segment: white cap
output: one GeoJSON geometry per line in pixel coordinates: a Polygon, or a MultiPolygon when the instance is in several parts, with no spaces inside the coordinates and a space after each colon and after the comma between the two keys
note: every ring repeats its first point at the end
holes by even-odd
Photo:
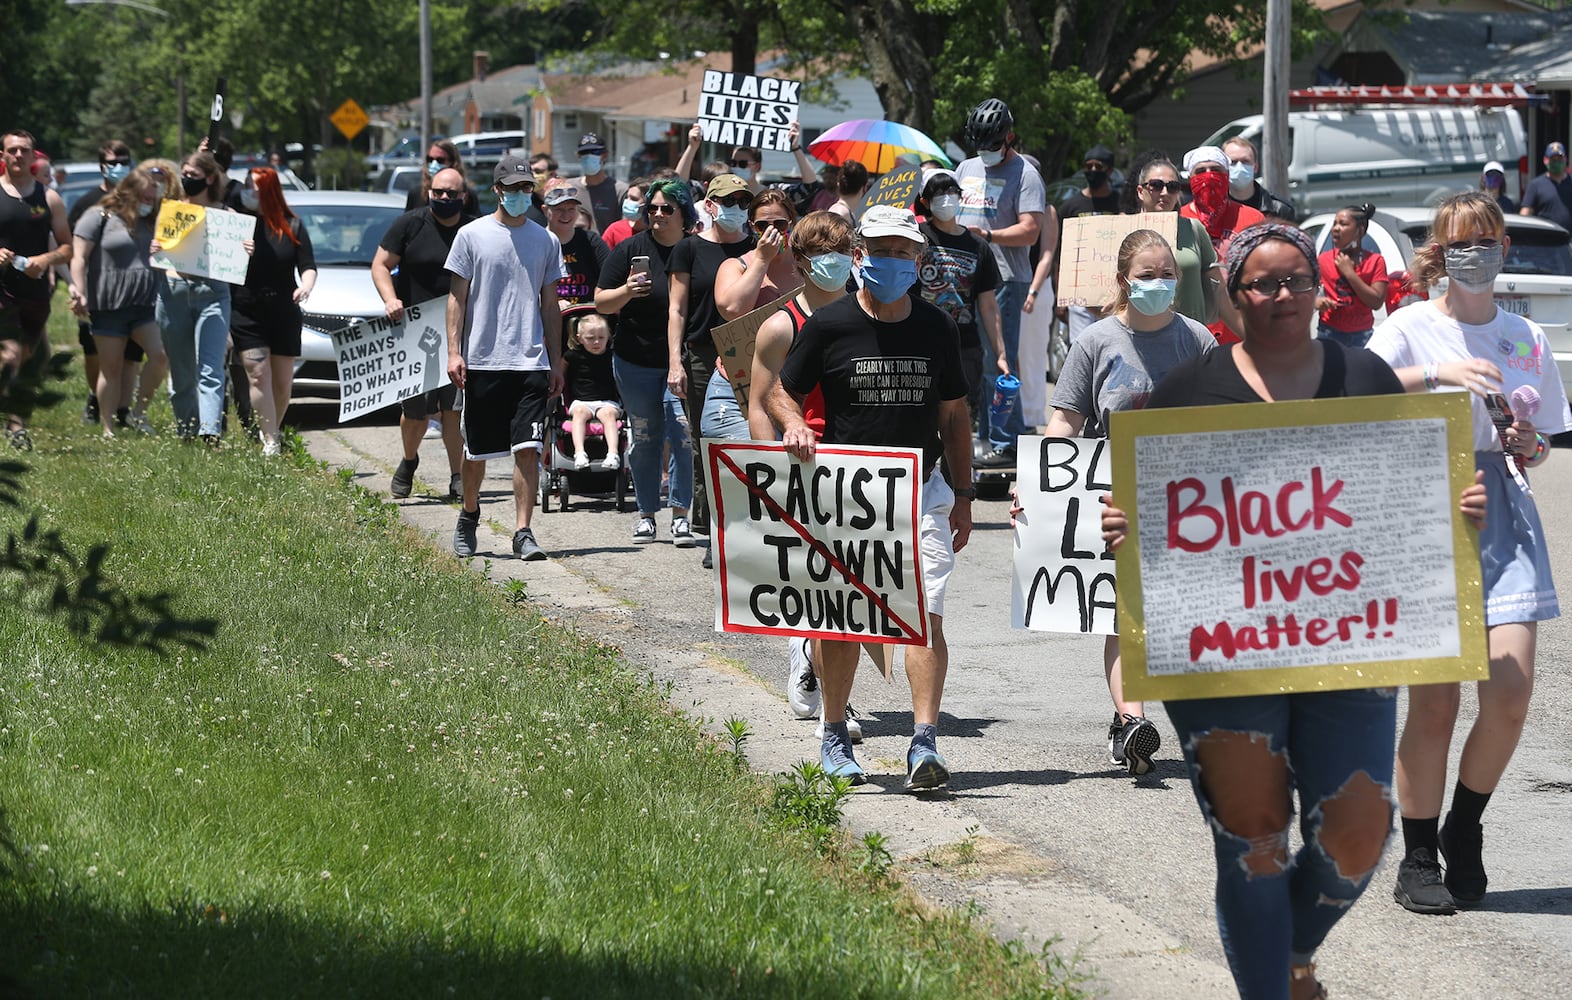
{"type": "Polygon", "coordinates": [[[1185,154],[1183,162],[1183,167],[1186,174],[1191,173],[1198,164],[1209,162],[1218,164],[1226,170],[1230,167],[1231,161],[1220,147],[1207,145],[1194,148],[1185,154]]]}
{"type": "Polygon", "coordinates": [[[893,237],[903,237],[919,244],[925,244],[926,240],[919,228],[915,216],[909,209],[892,205],[878,205],[867,209],[861,218],[857,233],[864,238],[893,237]]]}
{"type": "Polygon", "coordinates": [[[1483,173],[1498,172],[1504,175],[1506,171],[1503,166],[1499,161],[1488,161],[1483,169],[1483,173]]]}

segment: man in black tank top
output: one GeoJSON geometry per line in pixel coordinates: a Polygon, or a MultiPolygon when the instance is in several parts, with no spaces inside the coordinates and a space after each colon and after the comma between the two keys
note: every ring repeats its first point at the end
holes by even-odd
{"type": "MultiPolygon", "coordinates": [[[[53,288],[51,269],[72,259],[72,240],[65,206],[58,193],[37,183],[32,172],[35,155],[34,138],[25,131],[13,130],[0,135],[5,171],[0,180],[0,364],[16,369],[31,361],[31,370],[41,366],[49,357],[46,327],[53,288]],[[51,235],[58,245],[50,250],[51,235]]],[[[12,445],[21,448],[31,447],[25,428],[17,417],[8,418],[4,432],[12,445]]]]}

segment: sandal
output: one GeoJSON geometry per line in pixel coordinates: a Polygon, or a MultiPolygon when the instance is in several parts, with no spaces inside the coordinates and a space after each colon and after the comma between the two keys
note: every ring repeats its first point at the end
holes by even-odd
{"type": "Polygon", "coordinates": [[[1302,966],[1290,966],[1290,1000],[1328,1000],[1328,994],[1315,975],[1315,963],[1309,963],[1302,966]]]}

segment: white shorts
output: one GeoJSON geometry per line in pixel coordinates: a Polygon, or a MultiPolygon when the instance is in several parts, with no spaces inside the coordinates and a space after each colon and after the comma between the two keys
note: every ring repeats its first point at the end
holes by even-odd
{"type": "Polygon", "coordinates": [[[595,417],[602,408],[611,407],[616,411],[617,419],[621,419],[623,411],[619,402],[606,400],[590,401],[576,400],[570,406],[569,411],[570,417],[575,410],[585,409],[591,417],[595,417]]]}
{"type": "Polygon", "coordinates": [[[927,610],[929,614],[942,616],[947,583],[955,564],[955,554],[949,516],[955,501],[955,494],[937,467],[924,485],[919,531],[922,580],[927,610]]]}

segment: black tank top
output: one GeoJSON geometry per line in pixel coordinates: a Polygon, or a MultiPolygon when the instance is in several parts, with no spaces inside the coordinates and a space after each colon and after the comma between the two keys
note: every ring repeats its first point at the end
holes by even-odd
{"type": "MultiPolygon", "coordinates": [[[[0,187],[0,246],[29,257],[48,252],[52,223],[45,186],[35,183],[30,194],[19,199],[0,187]]],[[[35,301],[48,301],[52,289],[52,281],[48,275],[35,279],[28,278],[20,271],[8,267],[0,271],[0,286],[17,299],[35,301]]]]}

